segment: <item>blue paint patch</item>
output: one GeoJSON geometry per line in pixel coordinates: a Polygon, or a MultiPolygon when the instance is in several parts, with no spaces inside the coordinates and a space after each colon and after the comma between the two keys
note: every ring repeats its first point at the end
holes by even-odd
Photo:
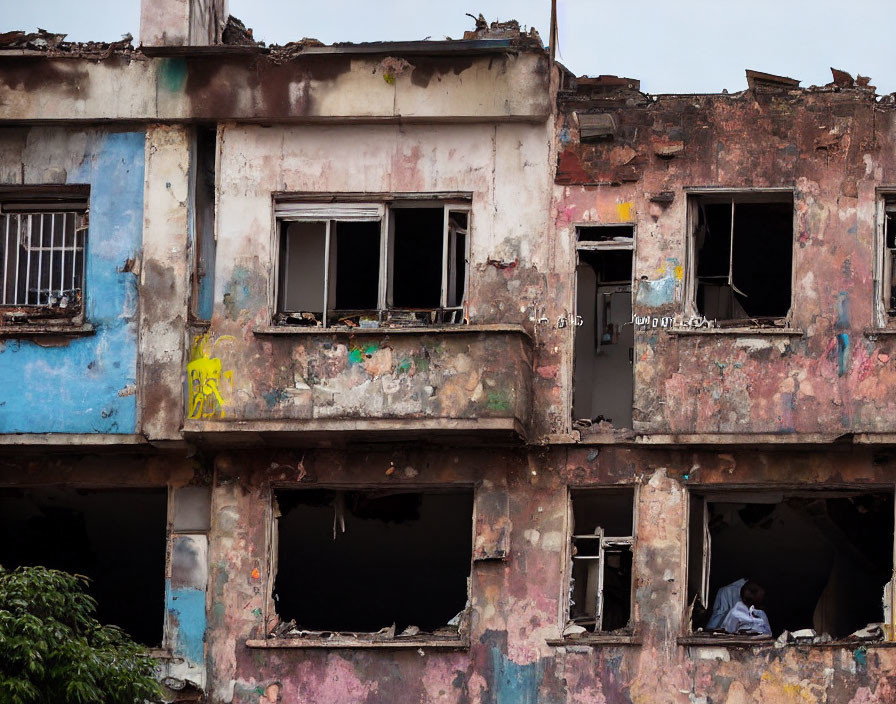
{"type": "Polygon", "coordinates": [[[136,428],[136,396],[124,390],[136,384],[137,344],[137,281],[133,273],[119,271],[127,260],[139,252],[142,242],[145,133],[139,132],[89,134],[80,167],[68,173],[68,184],[90,184],[90,213],[85,276],[86,321],[95,327],[95,335],[71,339],[66,346],[44,348],[28,340],[13,340],[0,347],[0,433],[134,433],[136,428]]]}
{"type": "Polygon", "coordinates": [[[185,588],[172,588],[170,583],[166,582],[166,612],[177,621],[176,635],[171,645],[174,654],[184,657],[192,663],[200,665],[204,663],[204,643],[206,627],[206,594],[204,590],[185,588]]]}
{"type": "Polygon", "coordinates": [[[656,280],[642,280],[638,282],[638,290],[636,299],[638,304],[651,307],[659,307],[670,304],[674,302],[675,288],[675,280],[670,274],[663,278],[656,280]]]}
{"type": "Polygon", "coordinates": [[[848,333],[842,333],[837,335],[838,375],[842,377],[846,374],[848,366],[849,350],[850,339],[848,333]]]}
{"type": "Polygon", "coordinates": [[[538,691],[543,675],[542,669],[538,662],[525,665],[520,665],[507,658],[499,649],[491,647],[492,668],[494,680],[490,689],[492,695],[491,700],[496,704],[536,704],[538,697],[538,691]]]}
{"type": "Polygon", "coordinates": [[[171,92],[181,92],[186,84],[187,72],[186,60],[181,57],[175,57],[173,58],[163,58],[160,64],[158,75],[158,81],[165,89],[171,92]]]}
{"type": "Polygon", "coordinates": [[[849,295],[845,290],[838,293],[837,306],[837,316],[834,327],[838,330],[845,330],[850,328],[850,306],[849,295]]]}
{"type": "Polygon", "coordinates": [[[667,258],[665,272],[662,278],[653,280],[642,279],[636,282],[638,286],[636,300],[638,304],[651,307],[659,307],[674,303],[676,286],[675,272],[679,267],[678,259],[673,258],[667,258]]]}

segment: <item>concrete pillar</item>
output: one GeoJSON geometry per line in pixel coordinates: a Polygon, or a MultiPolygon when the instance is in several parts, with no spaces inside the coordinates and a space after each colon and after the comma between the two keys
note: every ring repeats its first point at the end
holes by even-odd
{"type": "Polygon", "coordinates": [[[141,0],[140,44],[149,47],[195,46],[207,46],[221,43],[221,35],[228,16],[226,0],[141,0]]]}
{"type": "Polygon", "coordinates": [[[138,413],[142,433],[151,441],[179,440],[184,411],[183,378],[185,367],[185,334],[188,312],[189,280],[188,252],[190,132],[188,127],[155,125],[147,128],[143,234],[143,258],[140,283],[140,375],[138,387],[138,413]]]}

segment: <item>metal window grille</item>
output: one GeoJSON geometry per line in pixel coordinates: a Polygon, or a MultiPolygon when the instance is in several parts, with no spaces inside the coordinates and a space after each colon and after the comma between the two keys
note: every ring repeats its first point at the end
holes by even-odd
{"type": "Polygon", "coordinates": [[[44,211],[40,212],[0,212],[0,255],[2,270],[2,291],[0,305],[6,306],[72,309],[80,307],[82,294],[85,262],[84,256],[87,231],[87,213],[74,211],[44,211]]]}

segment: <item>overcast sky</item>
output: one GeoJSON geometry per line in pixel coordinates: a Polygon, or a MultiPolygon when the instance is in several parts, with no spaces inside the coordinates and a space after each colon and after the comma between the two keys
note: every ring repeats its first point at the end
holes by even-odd
{"type": "MultiPolygon", "coordinates": [[[[617,74],[640,79],[646,93],[736,91],[746,88],[744,69],[748,68],[800,79],[805,86],[830,82],[830,66],[869,76],[880,93],[896,92],[896,45],[890,20],[893,0],[559,0],[559,59],[577,74],[617,74]]],[[[516,18],[523,25],[537,27],[546,44],[548,37],[550,0],[230,0],[230,12],[254,29],[255,39],[281,44],[304,37],[315,37],[324,42],[459,38],[473,23],[464,13],[482,13],[490,20],[516,18]]],[[[139,34],[139,0],[0,0],[0,30],[42,28],[68,34],[71,40],[118,40],[123,33],[139,34]]]]}

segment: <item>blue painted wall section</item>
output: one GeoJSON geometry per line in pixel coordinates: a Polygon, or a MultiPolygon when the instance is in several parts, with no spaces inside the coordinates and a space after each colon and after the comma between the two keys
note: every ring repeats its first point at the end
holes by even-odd
{"type": "Polygon", "coordinates": [[[187,662],[188,669],[203,669],[206,625],[207,537],[203,534],[176,534],[172,540],[171,575],[166,584],[167,644],[175,655],[183,657],[187,662]]]}
{"type": "Polygon", "coordinates": [[[192,663],[199,665],[204,662],[204,642],[206,626],[206,595],[205,590],[192,588],[178,588],[172,587],[169,580],[166,584],[166,610],[170,619],[176,619],[176,631],[170,644],[173,653],[185,658],[192,663]]]}
{"type": "Polygon", "coordinates": [[[137,340],[137,280],[133,273],[121,271],[126,261],[138,254],[142,244],[144,168],[144,132],[108,133],[90,135],[80,166],[67,175],[68,184],[90,184],[90,217],[85,278],[86,321],[97,330],[93,335],[71,339],[64,346],[43,347],[30,340],[0,340],[0,433],[134,433],[136,428],[136,397],[132,391],[136,382],[137,340]]]}

